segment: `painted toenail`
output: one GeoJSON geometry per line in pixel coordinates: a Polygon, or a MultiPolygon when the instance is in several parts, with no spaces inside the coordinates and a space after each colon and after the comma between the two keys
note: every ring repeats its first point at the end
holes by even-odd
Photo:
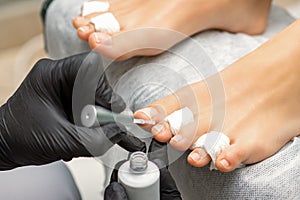
{"type": "Polygon", "coordinates": [[[87,26],[83,26],[77,29],[81,32],[88,32],[89,31],[89,27],[87,26]]]}
{"type": "Polygon", "coordinates": [[[223,159],[220,161],[220,164],[225,168],[229,168],[229,162],[227,160],[223,159]]]}
{"type": "Polygon", "coordinates": [[[158,111],[154,108],[149,108],[151,107],[147,108],[144,108],[138,111],[139,112],[141,112],[145,115],[150,119],[151,119],[157,115],[158,113],[158,111]]]}
{"type": "Polygon", "coordinates": [[[207,154],[203,149],[199,149],[199,151],[198,152],[194,152],[189,156],[196,162],[198,162],[204,159],[207,155],[207,154]]]}
{"type": "Polygon", "coordinates": [[[152,129],[153,131],[153,135],[154,135],[158,134],[162,132],[164,128],[164,125],[160,123],[160,124],[155,125],[152,129]]]}
{"type": "Polygon", "coordinates": [[[175,143],[182,141],[183,137],[180,135],[175,135],[172,139],[172,141],[177,142],[175,143]]]}

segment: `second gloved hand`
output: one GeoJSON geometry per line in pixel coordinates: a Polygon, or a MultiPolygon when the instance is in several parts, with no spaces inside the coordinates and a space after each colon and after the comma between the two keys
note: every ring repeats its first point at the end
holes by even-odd
{"type": "Polygon", "coordinates": [[[108,109],[114,109],[114,112],[120,112],[125,108],[125,104],[119,96],[114,94],[105,77],[103,71],[102,62],[97,53],[91,53],[82,54],[56,61],[45,59],[41,60],[36,64],[15,93],[0,109],[0,170],[6,170],[21,166],[30,165],[38,165],[45,164],[62,159],[68,161],[74,157],[85,156],[94,156],[101,155],[107,151],[113,144],[118,142],[126,148],[131,151],[141,150],[140,147],[143,143],[132,136],[127,136],[123,129],[122,131],[117,124],[106,124],[94,129],[84,128],[74,124],[80,117],[80,111],[85,104],[96,104],[104,107],[108,109]],[[87,78],[81,81],[82,76],[87,78]]]}

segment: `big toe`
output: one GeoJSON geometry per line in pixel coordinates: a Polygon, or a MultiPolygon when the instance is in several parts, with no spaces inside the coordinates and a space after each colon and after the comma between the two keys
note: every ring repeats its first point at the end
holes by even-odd
{"type": "Polygon", "coordinates": [[[151,131],[153,135],[153,137],[157,140],[161,142],[168,142],[173,136],[172,132],[171,131],[168,123],[164,122],[161,122],[152,127],[151,131]]]}
{"type": "Polygon", "coordinates": [[[123,53],[122,49],[121,49],[117,47],[121,44],[117,44],[117,43],[113,37],[105,33],[97,32],[93,32],[89,37],[88,42],[91,49],[100,53],[105,57],[109,59],[116,60],[123,60],[129,58],[128,54],[127,53],[123,53]]]}
{"type": "MultiPolygon", "coordinates": [[[[173,136],[170,130],[169,124],[163,121],[159,123],[154,125],[143,125],[142,127],[152,132],[153,133],[153,137],[158,141],[163,142],[168,142],[171,138],[173,136]]],[[[139,119],[149,120],[160,121],[159,119],[161,118],[159,113],[155,108],[148,107],[140,110],[139,110],[134,114],[135,118],[141,118],[139,119]]]]}

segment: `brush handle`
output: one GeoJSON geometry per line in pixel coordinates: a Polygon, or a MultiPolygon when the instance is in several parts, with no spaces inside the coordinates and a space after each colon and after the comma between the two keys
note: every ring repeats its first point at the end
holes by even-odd
{"type": "Polygon", "coordinates": [[[81,121],[83,126],[87,127],[91,127],[99,125],[99,123],[103,124],[110,123],[115,123],[117,122],[125,124],[129,123],[133,123],[134,118],[133,117],[133,113],[131,110],[127,109],[120,113],[115,113],[109,110],[99,106],[90,105],[86,105],[83,109],[81,113],[81,121]]]}

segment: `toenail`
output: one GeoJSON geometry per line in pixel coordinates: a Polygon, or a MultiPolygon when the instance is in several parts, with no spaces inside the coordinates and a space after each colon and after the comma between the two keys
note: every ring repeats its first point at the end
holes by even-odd
{"type": "Polygon", "coordinates": [[[203,149],[199,149],[199,151],[198,152],[194,152],[189,156],[196,162],[198,162],[204,159],[207,155],[207,154],[203,149]]]}
{"type": "Polygon", "coordinates": [[[81,32],[85,32],[89,31],[89,27],[87,26],[83,26],[77,29],[81,32]]]}
{"type": "Polygon", "coordinates": [[[164,128],[164,125],[160,123],[160,124],[155,125],[152,129],[153,131],[153,135],[154,135],[158,134],[162,132],[164,128]]]}
{"type": "Polygon", "coordinates": [[[96,43],[103,45],[111,46],[112,44],[112,40],[110,36],[102,34],[98,34],[96,33],[94,34],[93,35],[94,39],[96,43]]]}
{"type": "Polygon", "coordinates": [[[101,38],[98,34],[94,34],[94,38],[96,43],[100,44],[102,42],[101,38]]]}
{"type": "Polygon", "coordinates": [[[175,135],[172,139],[172,141],[176,142],[176,143],[181,141],[183,138],[181,135],[175,135]]]}
{"type": "Polygon", "coordinates": [[[157,115],[158,115],[158,111],[154,108],[149,108],[151,107],[147,108],[144,108],[138,111],[138,112],[142,112],[143,113],[150,119],[151,119],[157,115]]]}
{"type": "Polygon", "coordinates": [[[220,164],[225,168],[229,168],[229,162],[227,160],[223,159],[220,161],[220,164]]]}

